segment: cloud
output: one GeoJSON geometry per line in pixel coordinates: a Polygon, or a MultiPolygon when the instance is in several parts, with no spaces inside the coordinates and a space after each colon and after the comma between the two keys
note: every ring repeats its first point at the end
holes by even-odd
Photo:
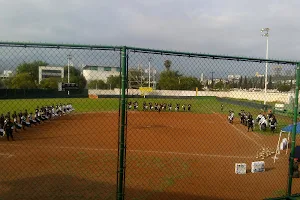
{"type": "Polygon", "coordinates": [[[244,0],[184,0],[129,0],[125,1],[119,0],[85,0],[16,0],[12,1],[0,0],[0,25],[1,29],[0,38],[5,41],[22,41],[72,43],[118,45],[125,45],[149,48],[170,49],[176,50],[220,54],[239,55],[259,57],[265,57],[266,41],[259,32],[262,27],[270,27],[270,58],[298,59],[299,42],[298,35],[300,29],[296,24],[300,14],[297,9],[300,3],[298,0],[282,1],[254,0],[250,1],[244,0]]]}

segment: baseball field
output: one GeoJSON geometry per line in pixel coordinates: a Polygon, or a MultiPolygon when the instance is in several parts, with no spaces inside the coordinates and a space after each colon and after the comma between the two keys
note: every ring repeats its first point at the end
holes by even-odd
{"type": "MultiPolygon", "coordinates": [[[[252,161],[262,161],[256,158],[258,151],[265,147],[276,149],[280,127],[291,123],[291,119],[285,117],[277,116],[279,126],[275,134],[259,131],[256,124],[254,132],[248,132],[246,127],[240,123],[237,113],[242,109],[252,113],[254,117],[261,111],[229,104],[224,104],[224,112],[220,110],[220,103],[215,98],[207,97],[206,98],[178,99],[128,99],[128,101],[139,101],[139,110],[128,110],[127,117],[126,140],[126,182],[125,199],[132,199],[137,200],[150,199],[260,199],[284,195],[287,186],[288,156],[283,150],[275,164],[271,157],[265,158],[265,172],[257,173],[250,173],[252,161]],[[160,112],[152,111],[142,111],[141,107],[143,102],[153,102],[192,105],[191,111],[164,111],[160,112]],[[234,170],[235,163],[247,163],[247,174],[237,175],[234,170]],[[228,109],[234,110],[236,114],[233,124],[227,122],[228,109]]],[[[32,113],[37,106],[53,105],[61,103],[71,103],[75,109],[73,113],[49,120],[35,126],[29,127],[14,134],[15,141],[7,141],[5,137],[0,138],[0,155],[1,163],[0,184],[0,199],[116,199],[116,187],[118,155],[119,114],[119,99],[85,99],[56,99],[0,100],[0,113],[18,111],[26,109],[32,113]]],[[[300,182],[295,178],[293,192],[300,191],[300,182]]]]}

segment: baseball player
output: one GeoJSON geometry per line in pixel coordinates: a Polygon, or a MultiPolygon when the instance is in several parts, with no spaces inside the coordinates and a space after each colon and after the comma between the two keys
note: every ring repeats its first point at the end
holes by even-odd
{"type": "Polygon", "coordinates": [[[27,118],[24,113],[23,116],[21,118],[21,123],[24,131],[25,129],[25,127],[30,127],[31,125],[28,121],[27,123],[27,118]]]}
{"type": "Polygon", "coordinates": [[[33,119],[32,114],[33,113],[29,113],[28,118],[28,119],[30,123],[31,124],[32,124],[36,125],[37,123],[37,121],[33,119]]]}
{"type": "Polygon", "coordinates": [[[188,111],[191,111],[191,104],[188,104],[188,111]]]}
{"type": "Polygon", "coordinates": [[[20,125],[22,122],[21,117],[22,119],[23,114],[21,110],[20,111],[18,114],[18,118],[19,120],[18,121],[20,125]]]}
{"type": "Polygon", "coordinates": [[[132,103],[130,102],[132,101],[128,102],[128,109],[130,110],[132,107],[132,103]]]}
{"type": "Polygon", "coordinates": [[[233,124],[234,116],[234,112],[231,110],[230,109],[228,117],[229,123],[233,124]]]}
{"type": "Polygon", "coordinates": [[[176,104],[175,111],[179,111],[180,105],[178,104],[176,104]]]}
{"type": "Polygon", "coordinates": [[[4,125],[4,129],[6,136],[7,134],[7,139],[9,142],[9,137],[11,137],[14,142],[14,140],[12,132],[13,123],[12,123],[10,118],[7,118],[5,121],[4,125]]]}
{"type": "Polygon", "coordinates": [[[249,112],[249,114],[247,119],[248,131],[251,129],[253,132],[253,129],[254,121],[252,116],[249,112]]]}
{"type": "Polygon", "coordinates": [[[134,110],[137,110],[138,108],[138,102],[136,100],[134,103],[134,110]]]}
{"type": "Polygon", "coordinates": [[[172,104],[170,104],[172,103],[168,104],[168,110],[171,111],[172,109],[172,104]]]}
{"type": "Polygon", "coordinates": [[[148,107],[146,103],[147,102],[143,102],[143,111],[145,111],[149,108],[148,107]]]}
{"type": "Polygon", "coordinates": [[[273,133],[274,133],[277,125],[277,120],[274,114],[273,114],[271,119],[270,120],[270,128],[273,133]]]}
{"type": "Polygon", "coordinates": [[[3,114],[1,114],[0,119],[0,129],[3,129],[4,125],[4,123],[5,119],[3,114]]]}

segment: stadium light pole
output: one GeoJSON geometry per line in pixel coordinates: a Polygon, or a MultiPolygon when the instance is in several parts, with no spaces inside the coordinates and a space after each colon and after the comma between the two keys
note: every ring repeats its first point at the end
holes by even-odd
{"type": "MultiPolygon", "coordinates": [[[[261,30],[262,36],[267,38],[266,45],[267,45],[266,48],[266,59],[268,59],[268,46],[269,30],[271,29],[267,28],[262,28],[261,30]]],[[[265,89],[264,94],[265,92],[264,99],[264,105],[266,105],[267,93],[267,80],[268,66],[268,62],[266,62],[265,67],[265,89]]],[[[265,108],[266,110],[266,107],[265,108]]]]}

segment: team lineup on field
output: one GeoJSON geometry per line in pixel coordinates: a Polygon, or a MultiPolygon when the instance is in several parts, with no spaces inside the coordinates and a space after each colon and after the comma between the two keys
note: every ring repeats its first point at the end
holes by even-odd
{"type": "Polygon", "coordinates": [[[15,110],[12,114],[9,111],[4,117],[4,114],[1,114],[0,119],[0,137],[4,137],[6,135],[8,141],[11,136],[11,138],[14,142],[13,134],[13,130],[18,133],[17,129],[21,129],[25,130],[25,127],[32,127],[30,126],[39,124],[44,121],[56,118],[74,111],[73,105],[69,104],[57,104],[56,106],[52,105],[53,106],[44,106],[40,108],[39,107],[38,105],[33,114],[31,111],[29,114],[26,108],[23,113],[21,110],[18,114],[15,110]]]}
{"type": "MultiPolygon", "coordinates": [[[[148,102],[150,103],[143,102],[143,106],[142,109],[143,111],[152,110],[160,112],[161,111],[172,111],[173,109],[172,103],[156,103],[148,102]]],[[[176,103],[174,107],[175,112],[176,111],[180,111],[180,109],[183,111],[191,111],[192,104],[182,104],[181,107],[179,103],[176,103]]],[[[130,111],[133,107],[134,110],[138,110],[139,105],[137,101],[133,102],[132,104],[131,100],[129,103],[128,101],[128,108],[130,111]]]]}
{"type": "MultiPolygon", "coordinates": [[[[245,112],[245,110],[240,110],[242,111],[238,113],[238,115],[240,118],[240,123],[248,127],[248,131],[253,131],[254,129],[255,124],[257,123],[259,130],[266,131],[268,127],[270,128],[271,132],[273,132],[274,133],[277,126],[277,120],[275,116],[275,113],[274,115],[270,109],[267,114],[260,112],[255,119],[253,117],[251,113],[249,112],[245,112]]],[[[229,110],[228,119],[229,123],[233,124],[234,116],[234,112],[233,110],[229,110]]],[[[223,106],[221,106],[221,110],[223,110],[223,106]]]]}

